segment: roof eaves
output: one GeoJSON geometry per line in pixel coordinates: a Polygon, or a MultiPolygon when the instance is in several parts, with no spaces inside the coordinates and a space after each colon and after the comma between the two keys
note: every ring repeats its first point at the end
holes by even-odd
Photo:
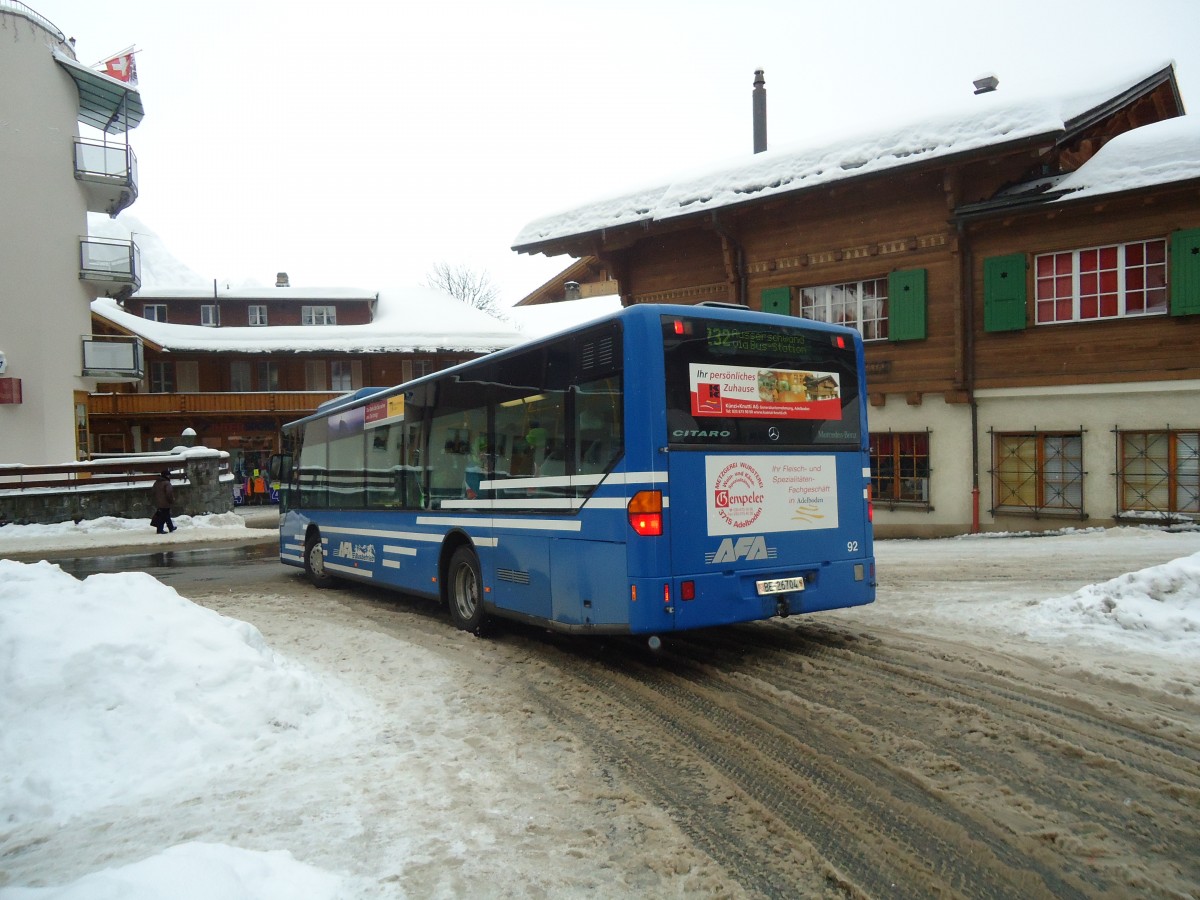
{"type": "Polygon", "coordinates": [[[1090,109],[1086,110],[1065,122],[1064,132],[1059,139],[1059,144],[1071,141],[1083,131],[1108,117],[1138,99],[1151,93],[1164,84],[1169,84],[1174,102],[1182,115],[1184,111],[1183,102],[1175,76],[1173,64],[1169,64],[1136,84],[1090,109]]]}

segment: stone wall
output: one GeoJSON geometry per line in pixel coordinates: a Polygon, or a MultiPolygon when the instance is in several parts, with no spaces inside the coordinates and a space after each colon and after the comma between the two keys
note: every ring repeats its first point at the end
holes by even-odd
{"type": "MultiPolygon", "coordinates": [[[[151,517],[153,513],[150,481],[129,485],[110,485],[94,487],[38,488],[0,492],[0,524],[50,524],[111,516],[134,519],[151,517]]],[[[182,457],[163,458],[163,468],[185,469],[186,478],[173,477],[174,495],[173,515],[198,515],[230,512],[233,508],[232,477],[227,471],[228,454],[218,451],[201,452],[191,451],[182,457]]]]}

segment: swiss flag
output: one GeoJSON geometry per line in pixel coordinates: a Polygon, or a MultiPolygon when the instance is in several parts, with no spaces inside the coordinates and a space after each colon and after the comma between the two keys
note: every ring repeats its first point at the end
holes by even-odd
{"type": "Polygon", "coordinates": [[[136,66],[133,51],[128,51],[107,60],[104,64],[106,75],[126,83],[137,84],[136,66]]]}

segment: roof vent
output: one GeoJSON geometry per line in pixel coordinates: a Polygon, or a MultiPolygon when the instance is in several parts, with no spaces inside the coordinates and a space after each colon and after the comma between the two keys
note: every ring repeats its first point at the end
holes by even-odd
{"type": "Polygon", "coordinates": [[[567,302],[581,299],[581,287],[579,283],[575,281],[567,281],[564,285],[564,298],[567,302]]]}
{"type": "Polygon", "coordinates": [[[999,81],[995,75],[991,74],[987,74],[973,81],[975,89],[973,93],[977,95],[992,92],[997,89],[999,81]]]}
{"type": "Polygon", "coordinates": [[[290,287],[289,278],[287,272],[278,272],[277,274],[276,287],[290,287]]]}

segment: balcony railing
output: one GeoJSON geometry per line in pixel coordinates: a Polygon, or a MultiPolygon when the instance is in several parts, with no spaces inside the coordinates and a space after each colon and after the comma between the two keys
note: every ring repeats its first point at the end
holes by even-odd
{"type": "Polygon", "coordinates": [[[85,281],[128,286],[130,294],[141,287],[140,271],[141,267],[140,250],[135,242],[89,237],[82,237],[80,241],[80,279],[85,281]]]}
{"type": "Polygon", "coordinates": [[[83,335],[82,340],[82,376],[93,377],[113,382],[140,382],[144,376],[143,345],[141,339],[136,337],[101,335],[83,335]]]}
{"type": "Polygon", "coordinates": [[[106,213],[114,218],[124,209],[132,205],[138,195],[138,177],[136,156],[127,144],[113,144],[77,138],[75,142],[75,178],[84,186],[90,211],[106,213]]]}
{"type": "Polygon", "coordinates": [[[222,414],[282,413],[299,414],[314,412],[322,402],[343,396],[345,392],[231,392],[227,393],[138,393],[90,394],[88,404],[89,416],[117,416],[121,417],[188,414],[193,413],[222,414]]]}

